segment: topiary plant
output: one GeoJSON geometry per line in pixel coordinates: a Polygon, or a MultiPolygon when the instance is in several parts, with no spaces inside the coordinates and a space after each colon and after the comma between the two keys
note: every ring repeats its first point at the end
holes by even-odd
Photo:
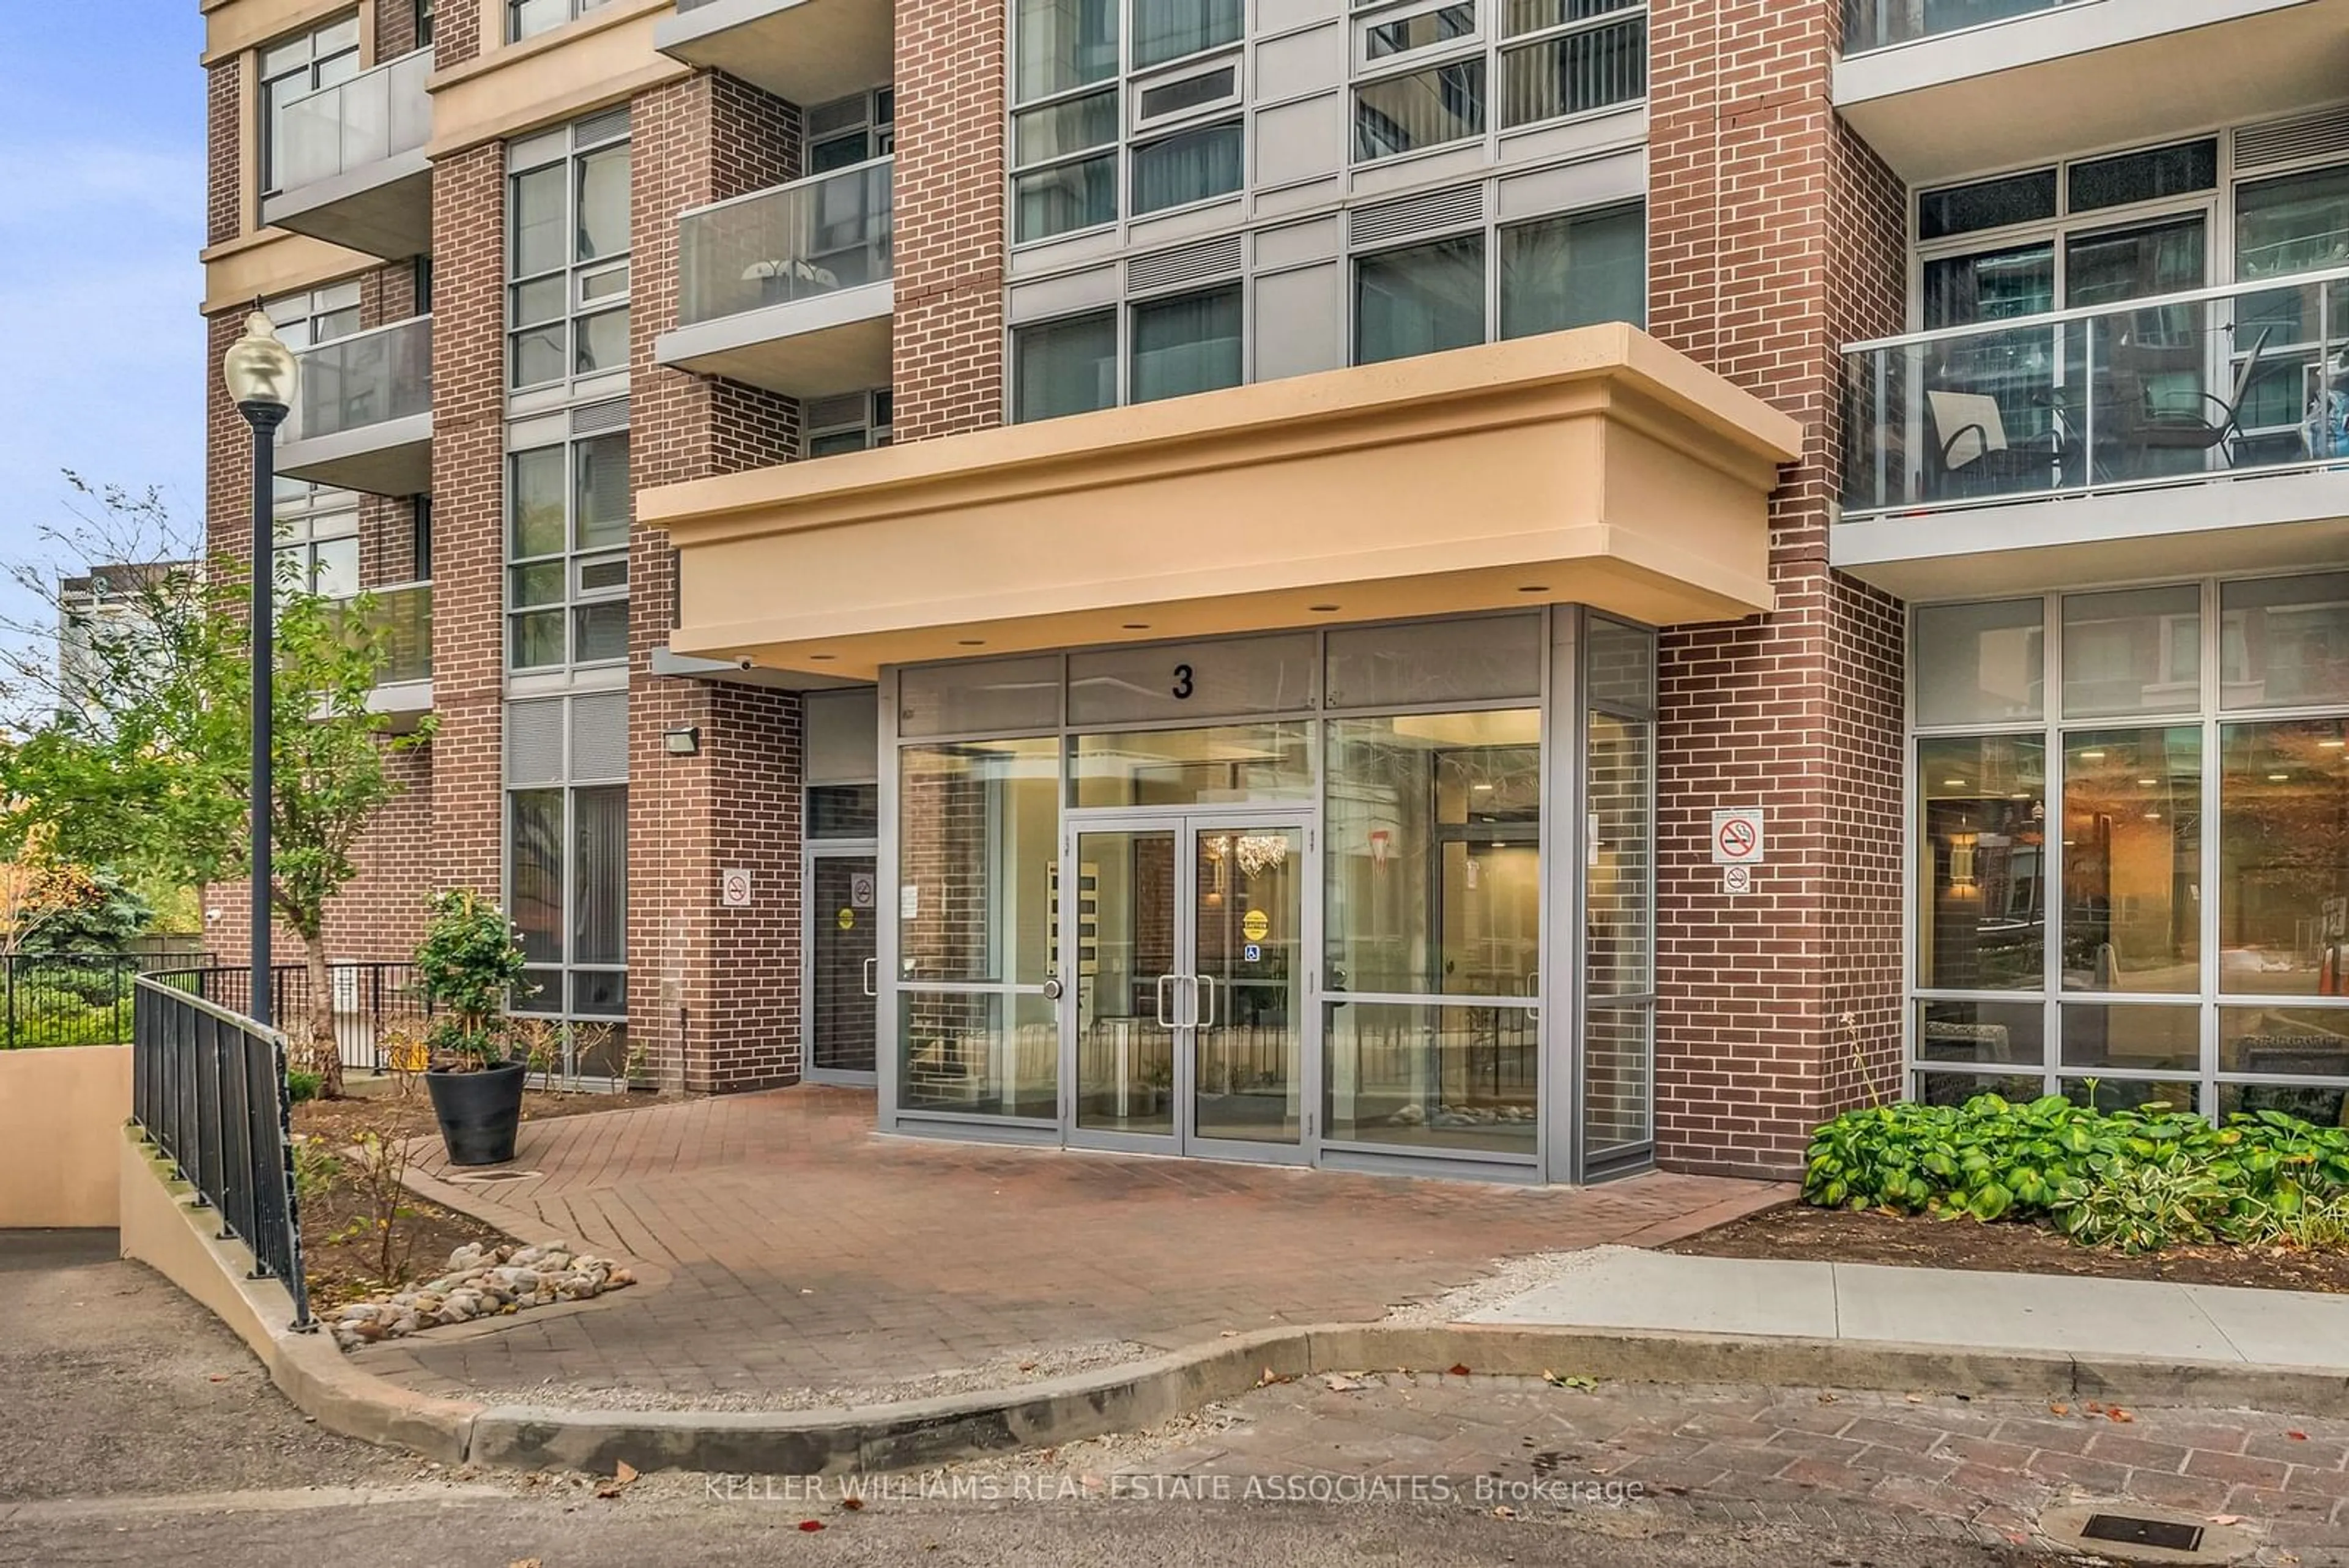
{"type": "Polygon", "coordinates": [[[429,1043],[440,1066],[450,1071],[479,1071],[502,1063],[508,1054],[503,1009],[512,987],[522,979],[526,961],[513,927],[495,903],[473,889],[447,889],[429,899],[430,919],[413,957],[425,996],[444,1012],[432,1026],[429,1043]]]}

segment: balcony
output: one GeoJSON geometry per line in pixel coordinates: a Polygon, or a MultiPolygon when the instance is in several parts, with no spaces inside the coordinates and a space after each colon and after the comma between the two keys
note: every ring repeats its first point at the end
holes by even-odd
{"type": "Polygon", "coordinates": [[[433,53],[426,48],[377,67],[346,82],[291,101],[284,110],[278,151],[280,190],[264,199],[262,217],[269,224],[393,261],[429,253],[431,247],[431,173],[425,151],[430,127],[430,101],[425,86],[433,67],[433,53]]]}
{"type": "Polygon", "coordinates": [[[296,405],[280,438],[278,469],[285,476],[374,494],[399,496],[425,493],[430,490],[432,317],[421,317],[321,345],[301,354],[296,405]]]}
{"type": "Polygon", "coordinates": [[[802,107],[885,86],[895,76],[891,0],[677,0],[676,12],[657,23],[654,43],[665,54],[699,67],[717,68],[802,107]]]}
{"type": "Polygon", "coordinates": [[[1902,594],[1999,590],[2029,582],[2296,565],[2339,556],[2349,491],[2349,267],[1857,344],[1847,351],[1847,488],[1831,549],[1835,565],[1902,594]]]}
{"type": "Polygon", "coordinates": [[[726,378],[797,398],[821,397],[888,384],[891,379],[891,319],[894,307],[892,159],[884,158],[688,213],[679,219],[678,327],[659,338],[656,356],[664,365],[726,378]]]}
{"type": "Polygon", "coordinates": [[[1847,0],[1847,51],[1835,70],[1834,99],[1838,110],[1909,184],[1930,184],[2077,153],[2160,140],[2213,126],[2285,116],[2339,99],[2349,78],[2349,0],[1847,0]]]}
{"type": "MultiPolygon", "coordinates": [[[[382,636],[386,659],[369,702],[372,709],[394,716],[394,731],[414,729],[414,721],[432,709],[432,585],[429,580],[370,589],[365,597],[370,607],[367,623],[382,636]]],[[[346,614],[356,601],[345,601],[346,614]]]]}

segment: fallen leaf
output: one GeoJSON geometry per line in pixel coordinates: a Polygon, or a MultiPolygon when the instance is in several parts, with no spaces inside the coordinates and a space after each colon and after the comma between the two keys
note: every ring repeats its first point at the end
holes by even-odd
{"type": "Polygon", "coordinates": [[[1561,1376],[1553,1370],[1545,1369],[1542,1375],[1545,1381],[1554,1386],[1581,1391],[1594,1391],[1598,1386],[1597,1381],[1591,1377],[1577,1375],[1561,1376]]]}
{"type": "Polygon", "coordinates": [[[1237,1331],[1228,1330],[1221,1331],[1219,1337],[1237,1337],[1237,1331]]]}
{"type": "Polygon", "coordinates": [[[1515,1509],[1507,1505],[1495,1505],[1492,1511],[1493,1516],[1500,1519],[1508,1520],[1516,1519],[1518,1515],[1515,1509]]]}
{"type": "Polygon", "coordinates": [[[1925,1401],[1925,1397],[1920,1395],[1912,1393],[1906,1396],[1906,1402],[1912,1404],[1922,1405],[1925,1401]]]}
{"type": "Polygon", "coordinates": [[[1029,1372],[1036,1369],[1038,1363],[1032,1360],[1019,1363],[1018,1369],[1023,1372],[1029,1372]]]}
{"type": "Polygon", "coordinates": [[[2108,1409],[2106,1413],[2108,1420],[2116,1423],[2133,1423],[2135,1419],[2133,1414],[2124,1408],[2116,1407],[2108,1409]]]}
{"type": "Polygon", "coordinates": [[[1455,1376],[1472,1376],[1471,1370],[1466,1365],[1456,1363],[1448,1369],[1448,1375],[1455,1376]]]}
{"type": "Polygon", "coordinates": [[[2070,1407],[2067,1404],[2058,1403],[2052,1403],[2047,1407],[2051,1414],[2060,1417],[2068,1416],[2070,1412],[2070,1407]]]}
{"type": "Polygon", "coordinates": [[[638,1476],[639,1472],[626,1460],[616,1462],[614,1479],[595,1488],[595,1494],[598,1498],[610,1499],[618,1497],[638,1476]]]}
{"type": "Polygon", "coordinates": [[[1268,1365],[1262,1371],[1257,1386],[1266,1387],[1286,1383],[1294,1379],[1278,1374],[1268,1365]]]}
{"type": "Polygon", "coordinates": [[[865,1507],[864,1500],[860,1496],[852,1493],[843,1497],[840,1504],[843,1511],[852,1512],[860,1511],[865,1507]]]}
{"type": "Polygon", "coordinates": [[[2298,1430],[2288,1430],[2285,1434],[2289,1439],[2298,1441],[2304,1441],[2308,1440],[2306,1432],[2298,1430]]]}
{"type": "Polygon", "coordinates": [[[1364,1386],[1361,1382],[1335,1373],[1328,1375],[1324,1380],[1328,1389],[1334,1392],[1348,1392],[1359,1390],[1364,1386]]]}
{"type": "Polygon", "coordinates": [[[1816,1403],[1823,1405],[1832,1404],[1838,1402],[1838,1396],[1829,1392],[1821,1392],[1816,1397],[1816,1403]]]}
{"type": "Polygon", "coordinates": [[[2226,1526],[2237,1525],[2243,1522],[2244,1516],[2226,1513],[2209,1516],[2207,1522],[2216,1525],[2226,1526]]]}
{"type": "Polygon", "coordinates": [[[2090,1401],[2085,1407],[2085,1411],[2090,1414],[2104,1414],[2105,1407],[2099,1402],[2090,1401]]]}
{"type": "Polygon", "coordinates": [[[215,1383],[222,1383],[229,1380],[229,1375],[218,1374],[210,1375],[209,1381],[215,1383]]]}
{"type": "Polygon", "coordinates": [[[805,1519],[798,1522],[797,1528],[803,1532],[821,1532],[827,1527],[820,1521],[812,1519],[805,1519]]]}
{"type": "Polygon", "coordinates": [[[534,1558],[515,1560],[509,1563],[508,1568],[543,1568],[543,1559],[534,1558]]]}

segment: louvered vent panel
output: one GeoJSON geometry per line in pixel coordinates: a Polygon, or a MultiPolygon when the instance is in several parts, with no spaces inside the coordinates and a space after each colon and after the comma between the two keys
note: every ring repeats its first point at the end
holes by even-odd
{"type": "Polygon", "coordinates": [[[809,400],[803,406],[804,428],[814,431],[836,427],[861,426],[866,421],[866,394],[856,392],[809,400]]]}
{"type": "Polygon", "coordinates": [[[1236,234],[1129,260],[1126,268],[1126,288],[1131,292],[1143,292],[1238,273],[1242,260],[1241,238],[1236,234]]]}
{"type": "Polygon", "coordinates": [[[2235,165],[2238,171],[2252,170],[2310,158],[2349,152],[2349,109],[2340,109],[2238,130],[2235,137],[2235,165]]]}
{"type": "Polygon", "coordinates": [[[1482,183],[1393,201],[1352,211],[1350,220],[1350,235],[1354,245],[1383,243],[1481,223],[1485,216],[1485,189],[1482,183]]]}
{"type": "Polygon", "coordinates": [[[517,785],[557,784],[563,779],[564,703],[559,699],[510,703],[506,709],[505,726],[508,784],[517,785]]]}
{"type": "Polygon", "coordinates": [[[629,400],[622,398],[605,400],[573,410],[571,416],[571,431],[574,435],[591,435],[626,428],[630,421],[629,400]]]}
{"type": "Polygon", "coordinates": [[[584,146],[628,134],[630,128],[629,109],[626,104],[575,122],[574,130],[574,145],[584,146]]]}
{"type": "Polygon", "coordinates": [[[805,133],[809,138],[820,137],[864,125],[867,119],[867,100],[862,94],[846,99],[834,100],[815,106],[807,111],[805,133]]]}
{"type": "Polygon", "coordinates": [[[626,694],[616,692],[577,697],[572,700],[572,781],[624,781],[627,775],[626,694]]]}

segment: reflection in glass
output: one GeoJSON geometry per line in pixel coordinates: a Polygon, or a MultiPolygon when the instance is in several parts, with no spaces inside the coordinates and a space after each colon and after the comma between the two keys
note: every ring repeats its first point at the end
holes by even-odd
{"type": "Polygon", "coordinates": [[[873,857],[827,856],[815,858],[811,867],[809,1043],[810,1064],[818,1070],[863,1074],[875,1072],[877,1044],[875,1000],[866,990],[871,961],[876,958],[879,921],[873,857]]]}
{"type": "Polygon", "coordinates": [[[904,1108],[981,1116],[1048,1119],[1056,1117],[1058,1040],[1051,1002],[1040,995],[1006,996],[1002,992],[935,992],[909,991],[900,993],[900,1103],[904,1108]],[[1009,1027],[1005,1027],[1007,1002],[1010,1007],[1009,1027]]]}
{"type": "Polygon", "coordinates": [[[1050,738],[905,748],[900,753],[900,955],[906,981],[1000,981],[1041,985],[1049,963],[1050,884],[1057,861],[1059,742],[1050,738]]]}
{"type": "Polygon", "coordinates": [[[1330,990],[1362,992],[1523,996],[1538,992],[1540,713],[1538,709],[1334,721],[1327,726],[1326,949],[1330,990]]]}
{"type": "Polygon", "coordinates": [[[1585,1018],[1583,1054],[1584,1157],[1593,1158],[1646,1143],[1651,1139],[1652,1005],[1609,1008],[1593,1005],[1585,1018]]]}
{"type": "Polygon", "coordinates": [[[1919,724],[1982,723],[2042,717],[2044,711],[2044,603],[2037,599],[1927,607],[1914,611],[1912,636],[1916,715],[1919,724]]]}
{"type": "Polygon", "coordinates": [[[867,784],[811,786],[807,793],[807,836],[813,838],[869,838],[878,835],[878,785],[867,784]]]}
{"type": "Polygon", "coordinates": [[[2197,709],[2200,704],[2200,588],[2191,586],[2067,596],[2064,602],[2064,713],[2068,719],[2197,709]]]}
{"type": "Polygon", "coordinates": [[[2042,1096],[2044,1081],[2036,1075],[2030,1076],[1923,1072],[1917,1075],[1916,1097],[1920,1104],[1949,1106],[1961,1106],[1981,1095],[1995,1094],[2013,1104],[2027,1104],[2042,1096]]]}
{"type": "Polygon", "coordinates": [[[2193,993],[2199,984],[2201,731],[2198,725],[2158,729],[2080,732],[2066,735],[2064,762],[2063,974],[2064,990],[2193,993]]]}
{"type": "Polygon", "coordinates": [[[899,734],[904,737],[1042,729],[1058,725],[1061,716],[1062,661],[1056,654],[997,660],[973,660],[903,670],[899,679],[899,734]]]}
{"type": "Polygon", "coordinates": [[[1299,1067],[1303,1010],[1304,958],[1301,928],[1305,836],[1296,829],[1257,826],[1199,833],[1195,841],[1194,876],[1195,1132],[1201,1137],[1293,1145],[1300,1137],[1299,1067]]]}
{"type": "Polygon", "coordinates": [[[2043,984],[2046,888],[2044,741],[2033,735],[1930,739],[1920,742],[1917,783],[1920,819],[1916,838],[1918,909],[1917,982],[1922,988],[1960,990],[2036,990],[2043,984]]]}
{"type": "Polygon", "coordinates": [[[2044,1060],[2044,1019],[2042,1003],[2035,1002],[1925,1001],[1918,1004],[1916,1058],[1922,1064],[2037,1064],[2044,1060]]]}
{"type": "Polygon", "coordinates": [[[2199,1109],[2199,1088],[2196,1083],[2184,1081],[2153,1081],[2107,1078],[2070,1078],[2060,1081],[2060,1092],[2076,1104],[2107,1113],[2119,1110],[2141,1110],[2151,1112],[2160,1106],[2174,1112],[2192,1112],[2199,1109]]]}
{"type": "Polygon", "coordinates": [[[1542,615],[1538,612],[1434,622],[1334,628],[1327,636],[1326,688],[1330,707],[1354,707],[1445,703],[1512,699],[1530,701],[1540,697],[1547,637],[1542,615]]]}
{"type": "Polygon", "coordinates": [[[2225,1007],[2220,1011],[2220,1067],[2221,1072],[2295,1076],[2349,1077],[2349,1008],[2311,1008],[2225,1007]]]}
{"type": "Polygon", "coordinates": [[[1327,1010],[1327,1127],[1330,1140],[1531,1156],[1537,1149],[1539,1033],[1536,1012],[1530,1008],[1333,1002],[1327,1010]]]}
{"type": "Polygon", "coordinates": [[[1586,990],[1594,996],[1635,996],[1653,991],[1652,833],[1651,802],[1652,770],[1648,723],[1594,711],[1589,715],[1586,782],[1591,842],[1586,857],[1587,909],[1586,990]]]}
{"type": "Polygon", "coordinates": [[[2222,732],[2220,797],[2220,981],[2221,992],[2237,994],[2349,995],[2349,722],[2334,719],[2226,726],[2222,732]]]}
{"type": "Polygon", "coordinates": [[[2349,1127],[2349,1086],[2279,1084],[2226,1084],[2219,1085],[2218,1105],[2221,1117],[2274,1111],[2323,1127],[2349,1127]]]}
{"type": "Polygon", "coordinates": [[[2200,1065],[2200,1009],[2191,1006],[2066,1004],[2060,1011],[2062,1062],[2067,1067],[2107,1068],[2138,1072],[2197,1072],[2200,1065]]]}
{"type": "Polygon", "coordinates": [[[1075,741],[1071,789],[1074,805],[1081,807],[1180,806],[1201,804],[1310,799],[1313,784],[1308,723],[1288,722],[1169,731],[1082,735],[1075,741]]]}
{"type": "Polygon", "coordinates": [[[1171,831],[1085,833],[1078,837],[1076,899],[1080,931],[1074,979],[1078,1013],[1077,1126],[1084,1130],[1171,1136],[1175,1130],[1175,1031],[1185,1002],[1175,949],[1176,869],[1175,834],[1171,831]]]}
{"type": "Polygon", "coordinates": [[[2221,586],[2221,703],[2225,708],[2271,707],[2349,701],[2349,572],[2320,576],[2226,583],[2221,586]]]}

